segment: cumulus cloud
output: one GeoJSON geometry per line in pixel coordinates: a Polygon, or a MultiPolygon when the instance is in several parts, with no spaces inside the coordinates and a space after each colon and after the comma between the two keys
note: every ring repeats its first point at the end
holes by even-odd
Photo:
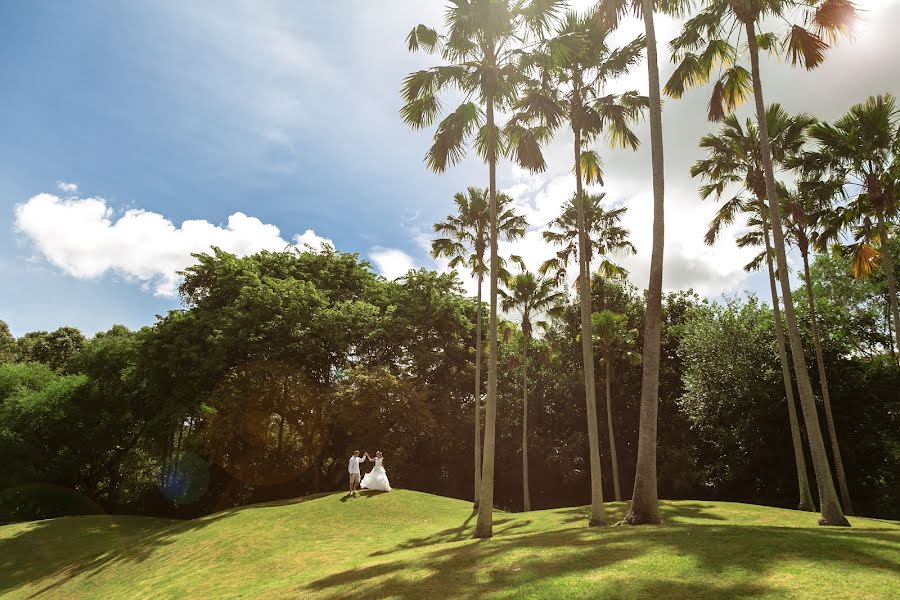
{"type": "Polygon", "coordinates": [[[68,194],[73,194],[77,193],[78,189],[78,185],[74,183],[62,181],[57,181],[57,188],[61,191],[68,194]]]}
{"type": "Polygon", "coordinates": [[[416,268],[416,263],[412,257],[399,249],[376,247],[369,253],[370,260],[374,263],[379,274],[390,280],[406,275],[408,271],[416,268]]]}
{"type": "MultiPolygon", "coordinates": [[[[194,263],[193,253],[207,252],[214,246],[242,257],[262,250],[281,251],[293,245],[281,237],[279,228],[240,212],[230,215],[223,227],[204,220],[186,220],[179,227],[161,214],[138,209],[130,209],[119,215],[103,198],[63,198],[45,193],[34,196],[15,208],[15,228],[30,239],[39,255],[69,275],[83,279],[94,279],[110,273],[139,282],[159,296],[175,296],[180,279],[177,273],[194,263]]],[[[298,248],[307,245],[317,249],[323,243],[333,246],[332,242],[310,229],[293,238],[298,248]]]]}

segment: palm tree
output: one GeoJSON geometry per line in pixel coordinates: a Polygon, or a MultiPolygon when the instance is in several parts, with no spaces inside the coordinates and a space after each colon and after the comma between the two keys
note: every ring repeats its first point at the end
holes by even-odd
{"type": "Polygon", "coordinates": [[[865,102],[853,106],[848,113],[831,125],[823,122],[812,129],[811,135],[819,144],[819,150],[809,154],[808,161],[822,163],[845,183],[844,191],[848,196],[846,205],[838,209],[835,230],[850,226],[856,240],[846,248],[853,255],[854,276],[865,276],[876,266],[879,255],[888,284],[889,302],[894,327],[895,343],[900,349],[900,312],[892,258],[888,250],[889,223],[896,219],[900,210],[900,117],[895,97],[889,93],[868,98],[865,102]]]}
{"type": "Polygon", "coordinates": [[[850,526],[840,506],[831,475],[829,462],[819,424],[812,387],[804,355],[790,287],[784,235],[776,186],[770,137],[768,133],[759,65],[759,49],[778,52],[777,37],[774,32],[756,33],[759,22],[789,23],[785,44],[793,64],[800,64],[809,70],[821,65],[828,42],[847,31],[857,12],[850,0],[704,0],[701,11],[686,22],[681,33],[671,44],[676,60],[680,61],[664,89],[672,97],[680,97],[687,88],[704,84],[721,65],[709,104],[708,118],[717,122],[744,101],[749,92],[753,91],[760,142],[761,160],[776,257],[777,273],[781,287],[792,357],[819,491],[821,514],[820,524],[850,526]],[[742,47],[740,39],[743,28],[751,64],[750,72],[737,63],[742,47]]]}
{"type": "Polygon", "coordinates": [[[637,329],[627,329],[627,316],[608,310],[603,310],[592,315],[592,328],[595,341],[600,348],[605,369],[605,386],[608,433],[613,476],[615,501],[621,501],[620,483],[611,404],[611,380],[614,360],[617,356],[633,364],[638,364],[641,359],[640,355],[629,349],[634,346],[637,336],[637,329]]]}
{"type": "Polygon", "coordinates": [[[835,195],[832,188],[817,186],[804,192],[789,190],[780,185],[779,191],[782,202],[782,209],[787,239],[799,250],[803,265],[803,274],[809,311],[817,366],[830,443],[844,511],[846,515],[852,515],[853,511],[831,409],[830,393],[825,365],[811,276],[809,259],[813,244],[828,244],[822,240],[827,235],[822,226],[824,219],[830,216],[831,198],[835,195]]]}
{"type": "Polygon", "coordinates": [[[519,164],[535,172],[545,169],[543,158],[535,149],[540,141],[540,131],[523,130],[516,140],[508,140],[496,123],[495,112],[510,106],[517,96],[521,79],[517,63],[521,44],[531,34],[541,35],[550,28],[560,9],[561,2],[556,0],[454,0],[446,11],[447,34],[441,36],[433,29],[418,24],[407,36],[409,51],[440,52],[447,64],[411,73],[404,80],[402,95],[405,103],[401,110],[402,119],[414,129],[431,126],[441,109],[438,93],[450,89],[463,91],[464,101],[439,124],[425,162],[433,171],[442,172],[465,157],[467,143],[473,143],[478,155],[488,164],[491,262],[490,267],[490,308],[488,374],[482,472],[482,486],[474,537],[492,537],[492,524],[497,386],[497,300],[499,273],[498,237],[499,229],[496,178],[497,161],[512,146],[519,164]]]}
{"type": "MultiPolygon", "coordinates": [[[[624,276],[625,271],[610,258],[614,255],[625,254],[633,254],[637,251],[628,239],[630,232],[619,224],[628,208],[606,209],[602,204],[606,193],[588,194],[584,202],[584,220],[588,236],[587,253],[589,267],[599,260],[598,271],[604,277],[615,278],[624,276]]],[[[542,276],[551,273],[558,286],[564,284],[568,275],[567,268],[570,263],[579,262],[579,231],[577,213],[576,197],[573,196],[563,207],[560,215],[549,223],[546,230],[542,233],[544,240],[555,246],[562,246],[555,256],[543,262],[539,270],[542,276]]],[[[581,273],[575,280],[576,287],[581,288],[581,273]]]]}
{"type": "Polygon", "coordinates": [[[574,135],[574,167],[576,180],[575,211],[578,235],[579,281],[584,282],[580,289],[581,333],[590,453],[592,498],[590,525],[606,524],[603,503],[599,435],[597,424],[592,338],[591,333],[590,254],[583,185],[593,183],[602,184],[602,170],[600,158],[596,152],[584,148],[605,132],[612,146],[635,149],[640,143],[628,125],[640,116],[648,100],[633,91],[618,95],[605,93],[605,84],[611,79],[626,73],[638,62],[643,46],[643,38],[638,38],[621,48],[611,49],[607,42],[609,32],[593,15],[581,16],[569,11],[553,36],[523,58],[522,64],[534,77],[525,84],[523,96],[515,105],[516,113],[508,127],[512,139],[523,137],[527,126],[542,131],[552,131],[566,121],[574,135]]]}
{"type": "MultiPolygon", "coordinates": [[[[771,238],[766,205],[765,185],[760,157],[758,129],[749,118],[743,126],[734,114],[727,115],[719,132],[705,135],[700,141],[700,148],[706,151],[706,157],[696,162],[691,168],[691,176],[703,178],[706,184],[701,187],[700,194],[703,199],[714,197],[719,202],[730,188],[738,187],[739,191],[722,205],[710,225],[704,241],[711,246],[716,242],[724,226],[732,223],[739,214],[748,215],[753,229],[739,239],[738,244],[744,246],[764,245],[764,253],[744,268],[751,271],[759,268],[764,260],[767,267],[773,311],[775,333],[784,384],[798,480],[800,510],[815,511],[809,485],[788,357],[785,344],[775,272],[772,262],[771,238]]],[[[766,118],[773,156],[773,164],[782,168],[788,158],[800,152],[806,139],[804,133],[815,120],[812,116],[804,114],[791,116],[778,104],[771,104],[766,113],[766,118]]]]}
{"type": "Polygon", "coordinates": [[[548,314],[552,315],[560,313],[560,304],[564,295],[556,290],[552,281],[545,279],[525,270],[522,263],[522,272],[512,277],[509,283],[509,292],[500,292],[503,297],[502,308],[506,313],[516,309],[520,314],[523,339],[522,353],[523,401],[522,446],[523,476],[523,503],[525,512],[531,510],[529,487],[528,443],[528,350],[532,337],[533,327],[545,325],[545,321],[537,319],[538,315],[548,314]]]}
{"type": "Polygon", "coordinates": [[[693,4],[688,0],[598,0],[595,18],[612,30],[626,13],[630,12],[643,17],[647,52],[647,65],[649,88],[649,111],[653,189],[653,237],[644,332],[643,363],[638,451],[631,507],[623,522],[632,525],[659,523],[656,465],[658,398],[662,321],[662,290],[664,243],[664,169],[662,112],[657,43],[653,13],[657,9],[672,15],[679,15],[693,4]]]}
{"type": "MultiPolygon", "coordinates": [[[[431,254],[434,258],[449,258],[449,266],[454,269],[467,268],[477,282],[476,325],[474,447],[474,508],[478,508],[481,483],[481,405],[482,327],[482,282],[488,270],[485,260],[490,222],[488,189],[469,187],[465,193],[455,193],[456,214],[448,215],[444,221],[434,224],[434,232],[445,236],[432,241],[431,254]]],[[[525,219],[513,211],[511,197],[501,193],[497,199],[499,213],[498,220],[499,234],[509,240],[523,238],[527,224],[525,219]]]]}

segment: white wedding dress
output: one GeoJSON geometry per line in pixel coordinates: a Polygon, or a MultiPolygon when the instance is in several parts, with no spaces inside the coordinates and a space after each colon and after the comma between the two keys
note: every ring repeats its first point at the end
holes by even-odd
{"type": "Polygon", "coordinates": [[[375,457],[375,465],[371,471],[365,475],[360,484],[361,488],[379,491],[391,491],[391,487],[385,470],[383,466],[383,459],[375,457]]]}

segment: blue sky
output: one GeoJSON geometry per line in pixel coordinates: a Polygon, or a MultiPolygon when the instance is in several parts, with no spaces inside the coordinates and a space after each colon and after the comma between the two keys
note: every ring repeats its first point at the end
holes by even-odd
{"type": "MultiPolygon", "coordinates": [[[[0,208],[0,282],[0,314],[16,335],[72,323],[90,334],[119,322],[137,328],[177,305],[170,274],[192,244],[221,241],[243,251],[289,243],[305,232],[332,241],[339,250],[358,252],[389,277],[411,266],[442,267],[426,257],[429,224],[449,212],[451,194],[470,185],[484,185],[485,170],[473,159],[438,177],[421,164],[431,132],[412,132],[398,119],[399,87],[404,74],[432,63],[429,57],[408,55],[402,40],[418,21],[440,25],[442,2],[392,0],[325,3],[267,1],[122,2],[85,0],[77,2],[0,2],[0,208]]],[[[739,271],[740,255],[730,248],[708,249],[695,242],[713,208],[696,202],[696,183],[685,176],[686,166],[697,158],[696,141],[705,130],[705,91],[666,105],[671,211],[667,287],[694,287],[711,296],[742,288],[765,289],[739,271]]],[[[835,50],[833,63],[809,75],[774,64],[767,99],[781,101],[791,110],[812,110],[832,119],[869,94],[900,90],[896,53],[884,64],[848,71],[861,57],[874,57],[871,40],[835,50]]],[[[533,263],[548,253],[538,234],[572,188],[564,136],[549,148],[550,170],[534,177],[504,165],[499,183],[513,194],[534,227],[518,251],[533,263]]],[[[637,284],[643,287],[649,253],[649,158],[645,150],[625,156],[606,150],[609,200],[630,205],[629,224],[640,253],[628,264],[637,284]]],[[[872,36],[900,52],[890,32],[900,19],[899,2],[871,0],[865,3],[877,18],[865,25],[872,36]]],[[[642,87],[644,75],[640,70],[622,85],[642,87]]],[[[621,33],[623,43],[640,30],[634,22],[621,33]]],[[[662,35],[675,35],[677,23],[661,22],[662,35]]]]}

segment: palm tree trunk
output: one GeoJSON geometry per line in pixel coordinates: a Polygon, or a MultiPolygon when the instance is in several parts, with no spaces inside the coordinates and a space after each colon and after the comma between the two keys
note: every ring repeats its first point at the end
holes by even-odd
{"type": "Polygon", "coordinates": [[[528,358],[528,347],[529,341],[528,336],[523,336],[523,419],[522,442],[523,478],[523,501],[524,511],[531,511],[529,485],[528,448],[528,380],[527,376],[528,358]]]}
{"type": "Polygon", "coordinates": [[[474,510],[478,510],[479,504],[481,481],[482,459],[481,436],[481,378],[482,356],[482,284],[483,276],[479,273],[477,280],[478,289],[477,294],[476,332],[475,383],[474,406],[475,404],[474,426],[474,510]]]}
{"type": "Polygon", "coordinates": [[[747,21],[745,25],[748,39],[756,113],[760,139],[760,146],[777,262],[777,271],[780,281],[793,363],[798,385],[801,406],[803,411],[818,488],[821,513],[820,524],[850,526],[839,503],[831,475],[829,463],[819,424],[817,410],[804,354],[792,298],[788,273],[784,236],[774,176],[774,170],[759,69],[759,55],[754,21],[747,21]]]}
{"type": "Polygon", "coordinates": [[[487,97],[486,110],[489,150],[490,234],[491,260],[490,269],[490,299],[488,375],[482,472],[482,485],[474,537],[479,538],[492,537],[492,518],[494,483],[495,439],[497,404],[497,357],[498,353],[497,326],[497,304],[499,265],[498,244],[498,218],[496,186],[496,140],[492,139],[494,135],[494,106],[492,97],[487,97]]]}
{"type": "Polygon", "coordinates": [[[900,308],[898,308],[898,297],[894,274],[893,260],[890,253],[888,241],[888,233],[883,216],[880,212],[877,216],[878,222],[881,255],[883,267],[886,277],[893,323],[893,327],[896,347],[900,348],[900,308]]]}
{"type": "Polygon", "coordinates": [[[798,478],[799,498],[798,510],[814,512],[815,507],[811,494],[805,462],[803,447],[793,391],[793,386],[785,343],[778,297],[775,272],[772,262],[769,225],[763,200],[759,200],[761,221],[762,220],[770,288],[772,301],[775,330],[788,408],[790,426],[798,478]]]}
{"type": "Polygon", "coordinates": [[[801,255],[803,260],[805,285],[810,315],[817,366],[830,441],[841,498],[843,510],[846,515],[854,515],[848,489],[831,408],[830,396],[820,334],[818,326],[814,295],[811,280],[808,251],[802,251],[801,255]]]}
{"type": "Polygon", "coordinates": [[[631,507],[624,520],[628,525],[659,523],[656,464],[657,422],[662,316],[662,287],[664,244],[664,165],[662,127],[662,114],[656,37],[653,16],[655,2],[651,0],[642,0],[642,5],[647,51],[650,108],[649,106],[654,206],[653,215],[653,238],[645,322],[638,450],[631,507]]]}
{"type": "Polygon", "coordinates": [[[619,473],[612,415],[611,406],[610,373],[611,354],[607,353],[605,368],[605,384],[608,433],[613,474],[614,492],[614,497],[616,501],[621,501],[621,495],[619,477],[619,473]]]}
{"type": "Polygon", "coordinates": [[[603,504],[602,477],[596,403],[596,394],[592,340],[591,309],[591,284],[589,268],[588,249],[580,157],[581,151],[581,137],[579,128],[574,128],[575,138],[574,147],[575,155],[577,224],[578,230],[579,288],[582,348],[590,458],[591,484],[591,511],[589,526],[605,526],[605,513],[603,504]]]}

